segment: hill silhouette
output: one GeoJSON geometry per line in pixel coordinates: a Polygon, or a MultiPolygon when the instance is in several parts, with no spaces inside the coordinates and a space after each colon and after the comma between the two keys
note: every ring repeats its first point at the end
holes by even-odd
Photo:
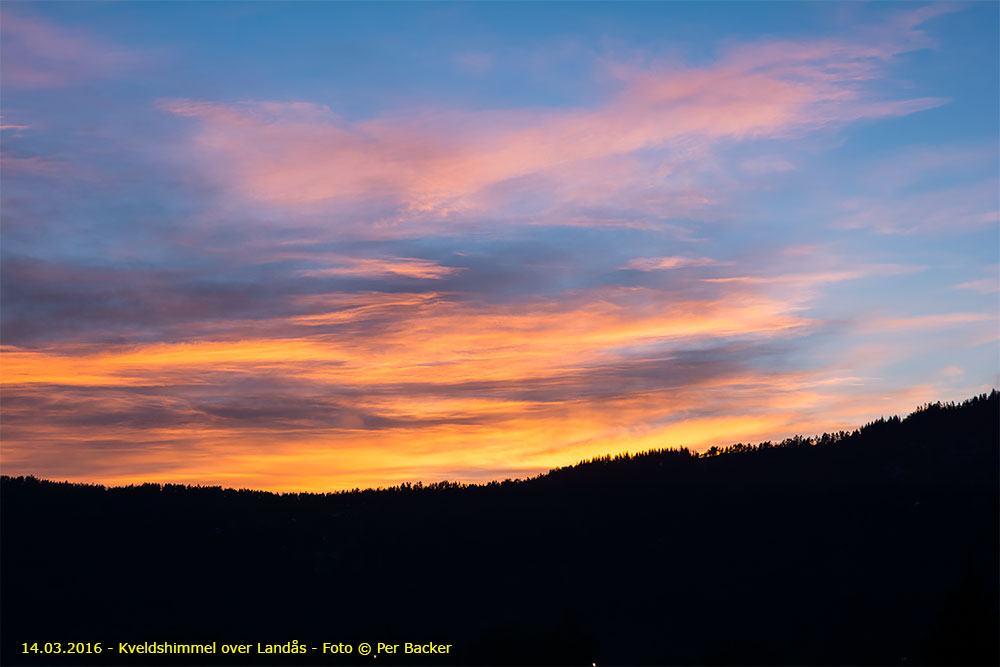
{"type": "Polygon", "coordinates": [[[905,418],[880,419],[856,431],[711,450],[702,454],[672,449],[595,459],[527,480],[468,485],[447,482],[328,494],[276,494],[248,490],[149,484],[117,488],[2,477],[2,664],[842,664],[999,664],[998,570],[1000,395],[995,390],[962,403],[927,405],[905,418]],[[242,642],[282,644],[293,640],[319,647],[319,642],[431,642],[454,645],[449,655],[360,655],[197,656],[21,655],[22,642],[242,642]]]}

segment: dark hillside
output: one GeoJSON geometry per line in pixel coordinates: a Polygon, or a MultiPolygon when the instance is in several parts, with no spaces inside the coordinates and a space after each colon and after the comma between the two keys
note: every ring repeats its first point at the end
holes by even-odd
{"type": "Polygon", "coordinates": [[[998,578],[1000,395],[995,391],[957,405],[929,405],[906,418],[881,419],[855,432],[729,448],[698,456],[681,449],[589,461],[526,481],[467,486],[444,483],[324,495],[269,493],[177,485],[110,488],[4,477],[2,481],[2,664],[85,664],[87,657],[20,655],[22,642],[223,641],[264,642],[435,642],[455,645],[448,656],[335,656],[318,654],[266,656],[89,656],[91,664],[607,664],[998,664],[998,578]]]}

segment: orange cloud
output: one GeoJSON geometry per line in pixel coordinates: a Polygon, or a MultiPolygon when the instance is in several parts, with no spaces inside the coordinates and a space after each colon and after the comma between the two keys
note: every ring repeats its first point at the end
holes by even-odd
{"type": "MultiPolygon", "coordinates": [[[[783,335],[809,326],[812,322],[795,314],[787,303],[745,295],[736,303],[726,300],[669,302],[652,290],[644,288],[612,288],[567,299],[497,306],[480,306],[422,295],[332,296],[329,302],[338,308],[328,313],[293,317],[288,321],[306,326],[362,324],[378,320],[379,331],[343,338],[312,335],[294,338],[155,344],[136,349],[57,355],[8,347],[4,353],[4,381],[11,383],[84,384],[127,381],[144,382],[146,371],[164,369],[173,373],[185,368],[227,370],[250,367],[287,368],[305,376],[318,378],[337,377],[341,382],[424,381],[431,371],[436,382],[482,379],[523,379],[604,359],[620,348],[683,339],[783,335]]],[[[146,379],[156,383],[156,373],[146,379]]]]}
{"type": "Polygon", "coordinates": [[[647,442],[700,445],[716,438],[750,436],[784,421],[778,414],[733,414],[724,419],[684,414],[709,396],[746,379],[739,360],[726,360],[732,340],[780,340],[808,330],[812,322],[796,314],[794,306],[763,297],[686,301],[646,288],[613,288],[501,307],[452,300],[437,294],[327,295],[329,313],[289,318],[284,327],[301,333],[296,337],[207,340],[185,343],[40,349],[5,347],[2,352],[5,409],[4,469],[109,482],[148,479],[316,489],[387,483],[449,471],[448,476],[484,480],[511,466],[531,472],[647,442]],[[719,353],[683,352],[693,342],[716,341],[719,353]],[[72,453],[62,457],[50,454],[72,442],[72,453]]]}
{"type": "MultiPolygon", "coordinates": [[[[888,359],[883,349],[854,350],[814,371],[790,371],[754,363],[756,345],[765,360],[770,348],[815,331],[819,323],[801,315],[805,295],[814,285],[855,276],[820,272],[716,283],[713,297],[697,299],[647,287],[604,287],[511,304],[479,304],[442,292],[325,294],[297,297],[309,314],[287,316],[257,328],[222,327],[217,338],[181,343],[3,348],[4,471],[117,484],[147,480],[221,484],[285,490],[321,490],[444,478],[480,481],[505,475],[526,475],[608,452],[683,445],[695,448],[848,428],[870,418],[873,408],[899,412],[942,395],[943,385],[891,391],[870,376],[888,359]]],[[[873,320],[868,329],[950,326],[990,320],[980,313],[873,320]]],[[[402,266],[418,276],[436,277],[435,266],[390,259],[358,265],[363,271],[402,266]]],[[[891,269],[863,267],[859,273],[891,269]]]]}
{"type": "Polygon", "coordinates": [[[438,279],[462,270],[454,267],[446,267],[426,260],[410,258],[390,258],[386,259],[343,257],[336,260],[337,266],[320,269],[303,270],[301,274],[305,276],[316,277],[345,275],[374,276],[394,275],[424,279],[438,279]]]}

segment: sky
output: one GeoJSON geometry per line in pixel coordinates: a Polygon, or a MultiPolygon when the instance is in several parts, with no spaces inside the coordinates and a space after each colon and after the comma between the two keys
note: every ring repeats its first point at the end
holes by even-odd
{"type": "Polygon", "coordinates": [[[0,10],[2,473],[108,484],[152,482],[313,491],[445,480],[473,482],[528,476],[602,454],[682,446],[692,449],[849,429],[935,401],[960,400],[1000,385],[1000,177],[998,3],[265,3],[9,3],[0,10]]]}

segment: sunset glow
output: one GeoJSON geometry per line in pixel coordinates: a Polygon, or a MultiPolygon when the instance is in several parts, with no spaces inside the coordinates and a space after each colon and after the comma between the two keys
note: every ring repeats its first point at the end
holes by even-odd
{"type": "Polygon", "coordinates": [[[314,491],[442,480],[479,481],[527,476],[603,454],[680,446],[693,449],[846,429],[929,401],[964,399],[1000,384],[1000,282],[997,4],[414,3],[8,4],[2,10],[2,465],[4,474],[116,484],[150,481],[314,491]]]}

